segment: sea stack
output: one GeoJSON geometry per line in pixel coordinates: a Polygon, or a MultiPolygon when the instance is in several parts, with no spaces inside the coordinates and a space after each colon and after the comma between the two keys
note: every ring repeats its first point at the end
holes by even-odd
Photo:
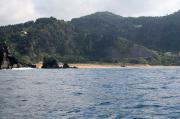
{"type": "Polygon", "coordinates": [[[42,68],[51,68],[49,69],[54,68],[60,68],[56,59],[52,57],[45,57],[43,61],[43,65],[42,68]]]}

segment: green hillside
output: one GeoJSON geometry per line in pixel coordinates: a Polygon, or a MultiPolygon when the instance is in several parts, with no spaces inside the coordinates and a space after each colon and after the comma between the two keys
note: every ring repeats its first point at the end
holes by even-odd
{"type": "Polygon", "coordinates": [[[90,62],[94,61],[101,62],[129,62],[136,61],[140,63],[163,64],[179,64],[179,58],[177,55],[180,50],[180,12],[175,13],[167,16],[161,17],[140,17],[136,18],[119,16],[109,12],[98,12],[93,14],[79,18],[74,19],[68,22],[51,17],[52,18],[41,18],[34,21],[30,21],[25,23],[14,25],[4,26],[0,27],[0,42],[6,42],[12,53],[14,55],[20,60],[25,62],[32,63],[38,62],[42,60],[45,56],[49,56],[54,57],[63,62],[90,62]],[[166,55],[165,51],[166,52],[170,52],[170,55],[166,55]]]}

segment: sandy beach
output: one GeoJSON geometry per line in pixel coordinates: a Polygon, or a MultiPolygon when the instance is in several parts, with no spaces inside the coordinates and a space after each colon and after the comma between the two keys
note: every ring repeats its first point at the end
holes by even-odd
{"type": "MultiPolygon", "coordinates": [[[[121,68],[126,67],[176,67],[174,66],[170,66],[156,65],[142,64],[127,64],[113,63],[115,64],[111,63],[70,63],[69,65],[70,67],[85,68],[118,68],[123,67],[121,68]]],[[[41,68],[42,66],[43,65],[38,63],[36,64],[35,64],[37,68],[41,68]]],[[[62,65],[64,64],[59,64],[60,67],[64,66],[62,65]]]]}
{"type": "Polygon", "coordinates": [[[127,67],[146,67],[151,65],[145,64],[128,64],[124,65],[120,64],[105,64],[107,63],[103,64],[93,64],[87,63],[89,64],[71,64],[69,65],[73,67],[74,66],[80,68],[112,68],[127,67]]]}
{"type": "MultiPolygon", "coordinates": [[[[142,67],[151,66],[147,64],[125,64],[125,65],[117,63],[118,64],[114,64],[108,63],[110,64],[106,63],[73,63],[68,65],[70,65],[70,67],[85,68],[112,68],[127,67],[142,67]]],[[[41,68],[42,66],[42,64],[35,64],[37,68],[41,68]]],[[[63,64],[58,65],[61,67],[62,67],[63,64]]]]}

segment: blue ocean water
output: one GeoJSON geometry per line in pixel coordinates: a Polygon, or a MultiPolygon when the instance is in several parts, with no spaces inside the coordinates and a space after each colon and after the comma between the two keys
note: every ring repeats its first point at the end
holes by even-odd
{"type": "Polygon", "coordinates": [[[30,70],[0,70],[0,119],[176,119],[180,118],[180,67],[142,67],[140,68],[124,68],[80,69],[48,69],[44,70],[40,69],[30,70]]]}

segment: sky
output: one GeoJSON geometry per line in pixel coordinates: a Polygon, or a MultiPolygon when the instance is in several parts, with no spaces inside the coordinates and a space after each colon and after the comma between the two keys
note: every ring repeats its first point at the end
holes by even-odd
{"type": "Polygon", "coordinates": [[[76,18],[87,15],[93,13],[103,11],[107,11],[123,16],[130,16],[134,17],[143,16],[163,16],[178,11],[180,8],[180,0],[0,0],[0,25],[4,25],[15,24],[25,22],[30,20],[34,20],[41,17],[51,17],[49,16],[55,17],[59,19],[63,19],[67,21],[73,19],[71,18],[76,18]]]}

